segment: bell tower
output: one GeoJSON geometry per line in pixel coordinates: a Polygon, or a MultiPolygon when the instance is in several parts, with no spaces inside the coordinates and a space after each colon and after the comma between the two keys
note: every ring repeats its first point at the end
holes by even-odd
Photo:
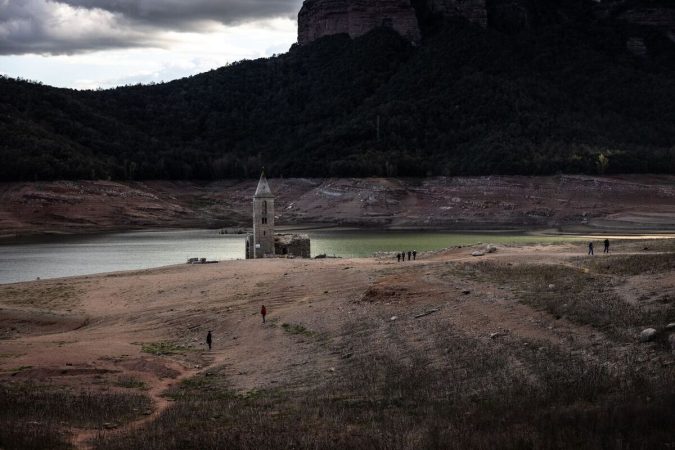
{"type": "Polygon", "coordinates": [[[253,252],[254,258],[263,258],[269,255],[274,255],[275,251],[274,240],[274,197],[271,191],[263,170],[260,178],[257,189],[254,195],[253,200],[253,252]]]}

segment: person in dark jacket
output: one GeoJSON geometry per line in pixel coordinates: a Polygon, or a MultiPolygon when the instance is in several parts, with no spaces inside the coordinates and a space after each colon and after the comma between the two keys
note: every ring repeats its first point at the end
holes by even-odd
{"type": "Polygon", "coordinates": [[[263,304],[260,312],[262,317],[262,322],[265,323],[265,319],[267,312],[266,308],[263,304]]]}
{"type": "Polygon", "coordinates": [[[412,252],[414,262],[415,260],[416,262],[416,257],[417,253],[416,250],[412,252]]]}
{"type": "Polygon", "coordinates": [[[588,245],[588,255],[594,255],[594,247],[593,242],[590,242],[588,245]]]}
{"type": "Polygon", "coordinates": [[[400,262],[401,260],[401,254],[399,253],[398,252],[396,256],[397,258],[397,262],[400,262]]]}
{"type": "Polygon", "coordinates": [[[206,341],[208,347],[210,351],[212,347],[212,332],[209,330],[207,334],[206,341]]]}
{"type": "Polygon", "coordinates": [[[609,251],[610,243],[608,239],[605,239],[604,242],[604,253],[609,253],[609,251]]]}
{"type": "Polygon", "coordinates": [[[408,251],[408,261],[411,261],[412,259],[412,252],[410,251],[408,251]]]}

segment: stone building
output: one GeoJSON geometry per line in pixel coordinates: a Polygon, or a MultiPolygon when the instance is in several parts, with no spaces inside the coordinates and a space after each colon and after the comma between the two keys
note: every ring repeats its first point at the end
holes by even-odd
{"type": "Polygon", "coordinates": [[[274,206],[274,198],[264,173],[260,179],[255,193],[253,197],[253,233],[248,235],[246,239],[246,259],[256,259],[280,256],[285,257],[300,257],[307,258],[311,257],[310,248],[310,240],[307,235],[287,234],[274,234],[275,223],[274,206]]]}

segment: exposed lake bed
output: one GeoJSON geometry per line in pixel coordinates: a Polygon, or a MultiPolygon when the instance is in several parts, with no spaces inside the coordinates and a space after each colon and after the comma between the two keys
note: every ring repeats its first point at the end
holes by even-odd
{"type": "MultiPolygon", "coordinates": [[[[364,435],[372,429],[390,430],[387,438],[399,443],[438,423],[451,432],[455,423],[481,431],[487,423],[497,433],[457,432],[447,442],[464,439],[462,448],[498,448],[505,438],[538,445],[554,428],[556,442],[616,442],[620,435],[631,442],[672,443],[673,356],[669,341],[675,295],[674,240],[617,240],[611,256],[584,257],[586,235],[578,243],[497,244],[497,251],[474,259],[471,246],[421,253],[415,262],[397,263],[395,258],[293,259],[232,260],[210,265],[174,265],[154,269],[0,285],[0,427],[6,439],[35,435],[78,448],[167,448],[165,442],[196,437],[225,443],[241,429],[263,430],[270,443],[244,448],[270,448],[281,433],[295,430],[312,442],[323,439],[327,449],[348,422],[351,435],[364,435]],[[84,403],[90,414],[84,419],[71,413],[84,403]],[[268,308],[267,322],[263,325],[259,313],[262,303],[268,308]],[[213,331],[213,350],[206,349],[206,332],[213,331]],[[650,330],[650,341],[639,341],[644,330],[650,330]],[[648,420],[635,420],[634,407],[648,420]],[[616,419],[624,425],[618,430],[611,426],[616,419]]],[[[124,243],[101,235],[109,247],[130,248],[148,239],[177,241],[175,234],[126,235],[124,243]]],[[[209,243],[240,241],[197,230],[193,238],[209,243]]],[[[411,242],[396,240],[397,247],[411,242]]]]}

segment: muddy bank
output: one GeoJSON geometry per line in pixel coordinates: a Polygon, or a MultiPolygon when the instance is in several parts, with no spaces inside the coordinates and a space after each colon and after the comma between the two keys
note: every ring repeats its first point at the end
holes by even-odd
{"type": "MultiPolygon", "coordinates": [[[[567,230],[675,230],[675,176],[651,176],[647,175],[604,177],[562,176],[548,177],[474,177],[415,179],[278,179],[269,181],[277,197],[276,210],[277,224],[291,226],[311,223],[316,225],[391,228],[476,229],[515,228],[563,228],[567,230]]],[[[158,181],[142,182],[82,181],[78,182],[10,183],[0,184],[0,236],[9,237],[53,233],[86,233],[161,228],[242,228],[250,225],[251,198],[256,186],[256,180],[227,180],[207,183],[158,181]]]]}

